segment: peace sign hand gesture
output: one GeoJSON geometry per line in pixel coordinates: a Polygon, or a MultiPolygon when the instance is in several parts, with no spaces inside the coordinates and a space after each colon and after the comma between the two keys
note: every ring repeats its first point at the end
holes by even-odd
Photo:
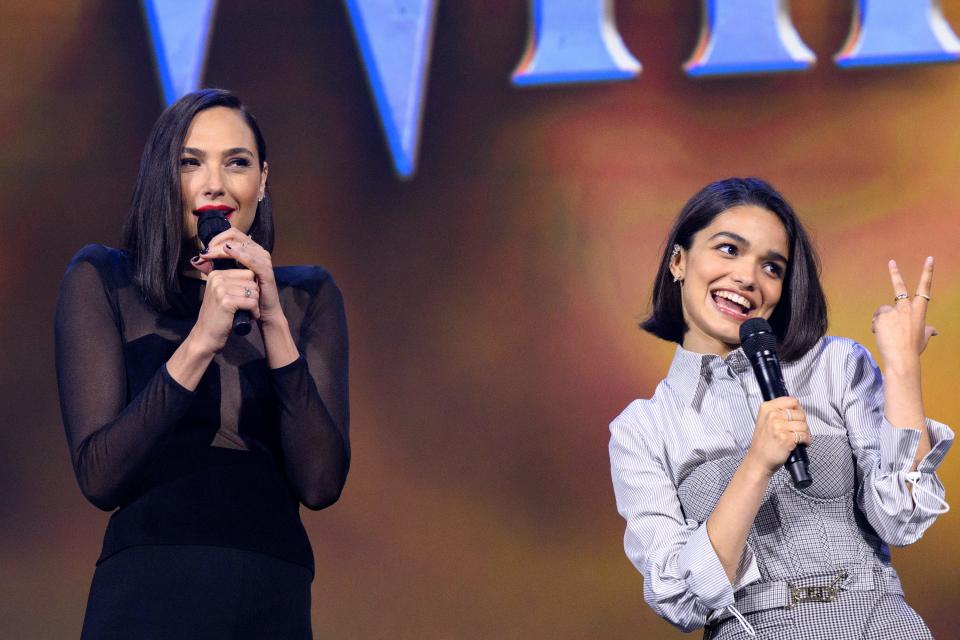
{"type": "Polygon", "coordinates": [[[912,298],[909,293],[896,263],[893,259],[887,264],[894,291],[894,304],[880,306],[873,316],[871,328],[876,337],[878,349],[885,365],[896,367],[912,367],[917,365],[920,355],[925,349],[930,338],[938,334],[935,328],[926,323],[926,314],[930,299],[934,262],[932,255],[926,259],[916,293],[912,298]]]}

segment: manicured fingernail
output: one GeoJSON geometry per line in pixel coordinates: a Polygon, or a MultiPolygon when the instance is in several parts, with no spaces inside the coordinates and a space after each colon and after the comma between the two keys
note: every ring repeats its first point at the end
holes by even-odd
{"type": "Polygon", "coordinates": [[[231,250],[233,250],[232,246],[229,244],[225,243],[225,245],[226,249],[231,250]]]}
{"type": "Polygon", "coordinates": [[[208,249],[205,247],[200,250],[200,254],[203,255],[207,254],[208,253],[208,249]]]}
{"type": "Polygon", "coordinates": [[[192,263],[196,263],[199,262],[200,258],[199,256],[195,256],[190,259],[191,264],[192,263]]]}

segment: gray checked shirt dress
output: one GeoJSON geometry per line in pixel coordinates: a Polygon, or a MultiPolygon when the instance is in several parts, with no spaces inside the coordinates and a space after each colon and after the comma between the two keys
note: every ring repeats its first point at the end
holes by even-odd
{"type": "Polygon", "coordinates": [[[921,433],[917,429],[896,429],[884,419],[882,380],[878,367],[865,348],[849,339],[824,337],[801,359],[782,366],[787,389],[803,406],[814,441],[808,449],[812,486],[796,490],[783,467],[773,476],[751,530],[735,583],[731,585],[709,540],[705,524],[750,445],[761,394],[747,357],[738,349],[725,357],[697,354],[678,347],[667,377],[659,384],[652,398],[633,401],[611,424],[610,457],[617,507],[626,522],[625,553],[643,576],[645,600],[661,616],[685,632],[706,626],[706,638],[747,638],[747,627],[732,617],[734,607],[762,638],[888,638],[929,638],[929,630],[903,600],[899,579],[890,562],[889,545],[900,546],[914,543],[934,521],[941,507],[926,491],[943,498],[944,488],[934,473],[953,441],[953,432],[942,423],[926,420],[933,449],[919,463],[917,489],[911,494],[907,480],[921,433]]]}

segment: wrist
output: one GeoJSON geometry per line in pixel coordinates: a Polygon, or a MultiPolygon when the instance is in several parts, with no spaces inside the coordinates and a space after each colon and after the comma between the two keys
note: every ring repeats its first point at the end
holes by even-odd
{"type": "Polygon", "coordinates": [[[920,359],[919,355],[901,357],[887,358],[883,358],[883,372],[885,377],[912,378],[918,378],[921,370],[920,359]]]}
{"type": "Polygon", "coordinates": [[[261,310],[261,315],[259,319],[260,330],[265,332],[270,331],[289,331],[289,325],[282,311],[274,313],[263,313],[261,310]]]}
{"type": "Polygon", "coordinates": [[[216,355],[217,350],[211,345],[207,344],[203,337],[198,334],[195,326],[185,339],[183,345],[186,349],[187,356],[192,360],[201,361],[205,359],[210,360],[216,355]]]}
{"type": "Polygon", "coordinates": [[[749,450],[743,459],[739,468],[739,472],[752,482],[761,483],[767,485],[777,469],[770,468],[752,454],[752,450],[749,450]]]}

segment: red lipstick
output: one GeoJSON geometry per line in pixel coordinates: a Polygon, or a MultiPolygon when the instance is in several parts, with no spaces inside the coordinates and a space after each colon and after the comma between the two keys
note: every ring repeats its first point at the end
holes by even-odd
{"type": "Polygon", "coordinates": [[[222,213],[225,218],[229,219],[231,214],[235,211],[235,208],[227,205],[219,204],[207,204],[192,211],[195,216],[199,216],[201,212],[210,211],[216,211],[222,213]]]}

